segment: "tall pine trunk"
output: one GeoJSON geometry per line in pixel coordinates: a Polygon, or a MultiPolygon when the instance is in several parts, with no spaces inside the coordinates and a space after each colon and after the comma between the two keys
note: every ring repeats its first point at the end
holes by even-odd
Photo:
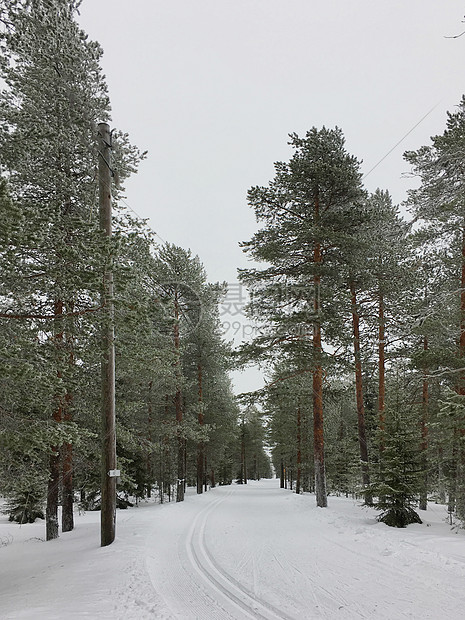
{"type": "MultiPolygon", "coordinates": [[[[465,487],[463,481],[465,474],[465,417],[463,413],[458,421],[458,433],[460,438],[459,442],[457,466],[456,485],[455,493],[456,497],[456,511],[459,518],[465,520],[465,487]]],[[[465,226],[462,230],[461,271],[460,315],[460,330],[459,349],[460,367],[463,368],[465,359],[465,226]]],[[[465,373],[462,369],[459,376],[456,390],[458,395],[462,397],[461,401],[465,402],[465,373]]]]}
{"type": "Polygon", "coordinates": [[[147,490],[147,497],[150,498],[152,494],[153,470],[151,451],[152,447],[152,424],[153,420],[152,415],[152,393],[153,381],[148,382],[148,392],[147,415],[147,438],[150,446],[149,451],[147,455],[147,474],[148,482],[146,492],[147,490]]]}
{"type": "MultiPolygon", "coordinates": [[[[65,443],[62,448],[63,461],[62,476],[62,532],[72,531],[74,528],[74,516],[73,512],[74,498],[73,473],[73,447],[71,443],[65,443]]],[[[68,423],[72,420],[71,405],[71,394],[67,393],[65,398],[65,402],[63,420],[68,423]]]]}
{"type": "Polygon", "coordinates": [[[301,466],[302,462],[301,433],[301,409],[299,404],[297,411],[297,452],[296,475],[296,494],[300,494],[301,490],[301,466]]]}
{"type": "Polygon", "coordinates": [[[174,337],[174,343],[176,355],[176,372],[177,386],[174,400],[176,417],[177,431],[177,474],[176,497],[176,502],[180,502],[184,500],[185,481],[185,443],[182,431],[183,412],[182,407],[182,397],[180,383],[180,346],[179,323],[179,307],[178,292],[176,288],[174,300],[175,312],[174,337]]]}
{"type": "MultiPolygon", "coordinates": [[[[73,512],[74,498],[73,473],[73,447],[71,443],[65,443],[62,447],[62,531],[66,532],[74,530],[74,516],[73,512]]],[[[63,422],[72,422],[72,394],[68,389],[64,399],[63,416],[63,422]]],[[[74,364],[73,339],[68,330],[67,337],[67,343],[69,348],[68,359],[71,368],[74,364]]],[[[67,309],[71,313],[75,308],[71,303],[67,309]]]]}
{"type": "Polygon", "coordinates": [[[244,422],[242,423],[241,434],[241,483],[247,484],[247,475],[246,458],[245,435],[245,426],[244,422]]]}
{"type": "MultiPolygon", "coordinates": [[[[49,459],[49,477],[47,491],[46,516],[46,541],[58,538],[58,510],[60,475],[60,447],[56,445],[51,447],[51,453],[49,459]]],[[[63,328],[62,324],[63,308],[63,302],[57,299],[54,303],[55,326],[54,329],[54,345],[57,350],[58,365],[57,376],[61,379],[62,373],[60,368],[62,355],[61,350],[63,342],[63,328]]],[[[61,423],[63,414],[62,398],[61,394],[57,396],[57,401],[53,415],[53,420],[57,423],[61,423]]]]}
{"type": "MultiPolygon", "coordinates": [[[[427,510],[428,473],[427,469],[428,461],[427,457],[428,441],[428,418],[429,396],[429,388],[426,368],[423,373],[422,390],[422,404],[421,433],[420,460],[422,470],[421,477],[420,486],[419,509],[423,510],[427,510]]],[[[428,349],[428,341],[426,335],[423,340],[423,346],[425,353],[428,349]]]]}
{"type": "MultiPolygon", "coordinates": [[[[358,433],[360,456],[362,477],[362,481],[365,488],[369,486],[370,482],[368,452],[366,435],[364,403],[362,370],[360,348],[360,318],[358,312],[356,290],[355,284],[352,279],[350,283],[354,344],[355,371],[356,399],[358,426],[358,433]]],[[[366,504],[371,504],[372,498],[366,494],[365,499],[366,504]]]]}
{"type": "MultiPolygon", "coordinates": [[[[320,268],[322,260],[321,247],[320,241],[314,241],[314,254],[313,258],[315,271],[313,280],[314,286],[314,311],[313,334],[313,362],[314,366],[313,375],[313,405],[314,427],[314,452],[315,474],[315,489],[317,506],[322,507],[327,507],[326,481],[325,476],[324,443],[323,414],[323,382],[321,330],[320,307],[320,287],[321,283],[320,268]]],[[[319,201],[317,196],[314,203],[315,222],[317,226],[319,222],[319,201]]]]}
{"type": "Polygon", "coordinates": [[[378,306],[378,420],[380,435],[380,451],[384,451],[385,413],[385,329],[384,306],[384,298],[381,290],[379,291],[378,306]]]}
{"type": "MultiPolygon", "coordinates": [[[[202,494],[205,481],[205,446],[203,440],[198,442],[197,453],[197,494],[202,494]]],[[[199,408],[198,415],[198,421],[201,431],[204,424],[203,403],[202,371],[202,366],[200,360],[197,367],[198,383],[198,404],[199,408]]]]}

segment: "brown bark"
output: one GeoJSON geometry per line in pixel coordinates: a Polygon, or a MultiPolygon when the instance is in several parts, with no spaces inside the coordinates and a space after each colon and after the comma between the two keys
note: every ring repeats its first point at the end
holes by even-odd
{"type": "Polygon", "coordinates": [[[300,494],[301,488],[301,465],[302,461],[301,440],[301,409],[298,405],[297,412],[297,451],[296,474],[296,494],[300,494]]]}
{"type": "MultiPolygon", "coordinates": [[[[197,449],[197,493],[200,494],[203,492],[205,473],[204,467],[205,461],[205,450],[204,441],[199,441],[197,449]]],[[[198,417],[198,422],[201,429],[204,425],[203,402],[202,370],[201,361],[199,361],[197,366],[198,384],[198,404],[199,408],[198,417]]]]}
{"type": "MultiPolygon", "coordinates": [[[[429,394],[429,388],[426,370],[425,370],[423,375],[422,390],[422,406],[421,429],[420,461],[422,468],[422,476],[419,503],[419,509],[423,510],[427,510],[427,491],[428,485],[427,462],[428,434],[428,416],[429,394]]],[[[423,342],[424,351],[428,351],[428,341],[425,335],[423,342]]]]}
{"type": "Polygon", "coordinates": [[[285,471],[284,462],[282,458],[281,457],[280,470],[280,488],[285,488],[285,471]]]}
{"type": "MultiPolygon", "coordinates": [[[[315,489],[317,506],[322,507],[327,507],[327,501],[325,473],[324,448],[323,413],[323,371],[321,363],[322,352],[321,335],[320,310],[320,287],[321,283],[320,270],[320,266],[322,261],[321,246],[319,241],[314,241],[314,256],[313,256],[315,272],[313,280],[314,286],[314,312],[315,316],[313,324],[313,351],[314,359],[313,382],[313,405],[314,427],[314,452],[315,474],[315,489]]],[[[319,218],[319,201],[316,197],[314,204],[315,223],[318,224],[319,218]]]]}
{"type": "MultiPolygon", "coordinates": [[[[461,362],[461,367],[463,367],[463,361],[465,358],[465,226],[462,230],[462,242],[461,281],[460,308],[460,327],[459,350],[459,355],[461,362]]],[[[465,417],[463,414],[458,422],[458,434],[459,438],[456,471],[456,476],[457,480],[462,480],[465,475],[465,417]]],[[[456,512],[462,520],[465,516],[465,490],[462,485],[457,482],[455,486],[455,496],[456,512]]],[[[458,384],[456,390],[459,396],[465,397],[465,373],[461,370],[458,380],[458,384]]]]}
{"type": "Polygon", "coordinates": [[[384,450],[385,413],[385,330],[384,307],[384,301],[382,292],[380,290],[379,295],[379,310],[378,349],[378,373],[379,377],[378,386],[378,407],[379,429],[381,434],[380,445],[380,451],[384,450]]]}
{"type": "MultiPolygon", "coordinates": [[[[354,343],[355,373],[356,395],[356,399],[358,426],[358,434],[360,455],[362,476],[362,481],[365,488],[370,484],[368,452],[366,436],[365,418],[362,370],[360,348],[360,318],[358,312],[356,290],[355,284],[352,279],[350,282],[354,343]]],[[[371,498],[366,496],[366,503],[371,503],[371,498]]]]}
{"type": "Polygon", "coordinates": [[[241,483],[247,484],[247,473],[246,460],[245,437],[245,432],[244,423],[243,421],[241,432],[241,483]]]}
{"type": "MultiPolygon", "coordinates": [[[[461,277],[460,311],[460,328],[459,351],[459,356],[461,360],[465,360],[465,228],[462,234],[462,254],[461,277]]],[[[459,376],[456,390],[459,395],[465,396],[465,373],[462,371],[459,376]]],[[[465,437],[465,423],[462,419],[459,429],[461,437],[465,437]]],[[[462,454],[465,451],[461,450],[462,454]]],[[[461,365],[463,368],[463,363],[461,365]]],[[[464,461],[462,456],[462,461],[464,461]]]]}
{"type": "MultiPolygon", "coordinates": [[[[152,446],[152,421],[153,423],[152,414],[152,393],[153,381],[148,382],[148,395],[147,418],[147,437],[150,447],[152,446]]],[[[147,497],[150,498],[152,494],[153,467],[152,462],[151,453],[149,449],[147,456],[147,476],[148,480],[147,489],[147,497]]]]}
{"type": "MultiPolygon", "coordinates": [[[[182,434],[181,425],[183,420],[182,399],[181,389],[178,382],[178,384],[174,400],[176,416],[178,453],[177,456],[177,475],[176,498],[176,502],[184,501],[185,477],[185,442],[182,434]]],[[[174,301],[175,305],[174,343],[176,354],[176,375],[179,383],[180,382],[180,345],[179,322],[179,303],[177,290],[175,290],[175,297],[174,301]]]]}

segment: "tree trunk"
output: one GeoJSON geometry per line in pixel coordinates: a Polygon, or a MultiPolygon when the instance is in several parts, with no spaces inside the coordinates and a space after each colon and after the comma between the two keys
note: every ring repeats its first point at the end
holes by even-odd
{"type": "Polygon", "coordinates": [[[47,541],[58,538],[58,510],[59,488],[60,475],[59,458],[59,448],[55,446],[51,448],[52,453],[49,459],[49,477],[47,493],[46,518],[46,539],[47,541]]]}
{"type": "MultiPolygon", "coordinates": [[[[62,532],[72,531],[74,528],[74,518],[73,509],[74,499],[73,476],[73,446],[69,443],[65,443],[62,447],[63,468],[62,471],[62,532]]],[[[71,409],[72,401],[72,394],[68,391],[65,397],[63,415],[63,419],[66,423],[72,421],[72,413],[71,409]]],[[[70,366],[74,366],[73,341],[71,335],[66,339],[70,348],[69,355],[69,362],[70,366]]],[[[75,308],[71,304],[68,311],[72,312],[75,308]]]]}
{"type": "Polygon", "coordinates": [[[379,309],[378,346],[378,372],[379,376],[378,387],[378,410],[379,428],[381,436],[380,443],[380,452],[384,450],[385,413],[385,330],[384,307],[384,301],[382,293],[380,289],[379,294],[379,309]]]}
{"type": "MultiPolygon", "coordinates": [[[[63,444],[63,466],[62,489],[62,531],[66,532],[74,530],[74,519],[73,508],[74,500],[73,477],[73,446],[69,443],[63,444]]],[[[71,414],[66,410],[64,418],[65,422],[71,420],[71,414]]]]}
{"type": "MultiPolygon", "coordinates": [[[[428,441],[428,415],[429,393],[429,388],[426,370],[425,370],[423,375],[422,390],[422,407],[421,430],[421,441],[420,452],[421,450],[420,460],[422,471],[419,505],[419,510],[427,510],[428,473],[427,469],[428,461],[427,457],[428,441]]],[[[428,349],[428,341],[425,335],[423,343],[423,346],[425,353],[428,349]]]]}
{"type": "MultiPolygon", "coordinates": [[[[205,448],[203,441],[199,441],[197,449],[197,493],[202,494],[205,481],[205,472],[204,468],[205,458],[204,452],[205,448]]],[[[202,366],[200,360],[197,367],[198,381],[198,404],[199,408],[198,417],[198,422],[201,429],[202,429],[204,423],[203,404],[202,372],[202,366]]]]}
{"type": "Polygon", "coordinates": [[[444,471],[443,448],[441,445],[439,445],[437,455],[437,462],[438,464],[437,468],[438,486],[438,499],[439,503],[444,504],[446,503],[446,477],[444,471]]]}
{"type": "Polygon", "coordinates": [[[280,488],[285,488],[285,471],[284,462],[283,458],[281,458],[280,467],[280,488]]]}
{"type": "Polygon", "coordinates": [[[458,457],[458,451],[457,447],[458,441],[458,434],[456,430],[454,432],[451,463],[448,469],[448,476],[449,480],[448,489],[448,510],[451,520],[450,524],[452,525],[452,514],[456,511],[457,489],[457,479],[458,457]]]}
{"type": "MultiPolygon", "coordinates": [[[[363,385],[362,370],[360,348],[360,338],[359,315],[357,305],[357,301],[355,283],[351,279],[350,286],[352,309],[354,344],[355,371],[356,399],[358,426],[358,435],[361,465],[362,481],[365,488],[369,486],[370,482],[368,452],[367,446],[363,392],[363,385]]],[[[373,502],[370,494],[365,494],[365,503],[369,505],[373,502]]]]}
{"type": "Polygon", "coordinates": [[[242,424],[241,439],[241,483],[247,484],[247,476],[246,459],[245,438],[245,434],[244,423],[242,424]]]}
{"type": "MultiPolygon", "coordinates": [[[[51,446],[51,454],[49,460],[49,477],[47,491],[46,516],[46,541],[58,538],[58,507],[59,495],[60,473],[60,450],[59,446],[51,446]]],[[[63,329],[60,320],[63,314],[63,303],[60,299],[54,302],[54,314],[57,320],[55,329],[54,340],[55,347],[60,350],[63,343],[63,329]]],[[[63,415],[62,400],[62,396],[58,394],[56,407],[53,416],[53,420],[57,423],[61,423],[63,415]]],[[[57,373],[58,379],[63,375],[59,367],[57,373]]],[[[58,354],[58,359],[61,359],[61,354],[58,354]]]]}
{"type": "MultiPolygon", "coordinates": [[[[456,510],[457,514],[461,520],[465,520],[465,489],[462,481],[465,476],[465,417],[462,413],[458,422],[459,440],[455,494],[456,498],[456,510]]],[[[465,359],[465,227],[462,230],[462,253],[461,276],[460,313],[460,328],[459,355],[461,362],[460,366],[463,368],[465,359]]],[[[461,397],[465,397],[465,372],[461,370],[458,381],[457,392],[461,397]]],[[[465,402],[465,398],[462,398],[462,404],[465,402]]]]}
{"type": "Polygon", "coordinates": [[[174,297],[175,309],[174,340],[174,344],[177,358],[175,363],[176,365],[176,375],[178,380],[178,384],[174,400],[176,416],[177,432],[177,443],[178,447],[177,458],[177,474],[176,497],[176,502],[180,502],[184,500],[185,479],[185,443],[181,427],[183,419],[182,402],[182,397],[180,385],[180,346],[179,323],[179,312],[178,291],[175,289],[175,299],[174,297]]]}
{"type": "Polygon", "coordinates": [[[301,464],[302,460],[301,445],[301,410],[299,405],[297,409],[297,456],[296,471],[297,469],[296,476],[296,494],[300,494],[301,488],[301,464]]]}
{"type": "MultiPolygon", "coordinates": [[[[325,473],[324,450],[323,415],[322,388],[322,369],[321,362],[317,361],[317,365],[313,373],[313,404],[314,426],[314,452],[315,474],[315,487],[317,506],[322,507],[326,507],[327,503],[325,473]]],[[[321,351],[321,329],[319,324],[315,322],[313,336],[313,344],[317,360],[321,351]]]]}
{"type": "Polygon", "coordinates": [[[147,454],[147,483],[146,488],[147,498],[151,498],[152,493],[153,475],[153,469],[151,452],[152,446],[152,421],[153,423],[152,414],[152,393],[153,381],[148,382],[148,392],[147,415],[147,437],[150,447],[147,454]]]}
{"type": "MultiPolygon", "coordinates": [[[[314,247],[314,262],[315,272],[313,280],[314,282],[314,314],[315,316],[313,324],[313,361],[314,365],[313,376],[313,405],[314,427],[314,452],[315,474],[315,489],[317,506],[322,507],[327,507],[326,481],[325,476],[324,445],[323,412],[323,386],[322,382],[323,372],[321,359],[322,355],[320,309],[320,286],[321,282],[320,271],[320,266],[322,261],[321,246],[319,242],[315,240],[314,247]]],[[[317,197],[314,204],[315,212],[315,221],[318,225],[319,217],[319,202],[317,197]]]]}
{"type": "MultiPolygon", "coordinates": [[[[460,311],[460,331],[459,352],[459,356],[462,361],[465,357],[465,227],[462,233],[462,254],[461,277],[460,311]]],[[[463,370],[459,376],[458,393],[465,396],[465,373],[463,370]]],[[[462,437],[465,433],[465,429],[462,429],[462,437]]]]}
{"type": "Polygon", "coordinates": [[[303,468],[302,492],[311,492],[313,489],[313,485],[314,479],[312,467],[312,460],[311,450],[312,446],[309,440],[309,420],[307,415],[301,411],[301,426],[303,437],[303,461],[304,465],[303,468]]]}

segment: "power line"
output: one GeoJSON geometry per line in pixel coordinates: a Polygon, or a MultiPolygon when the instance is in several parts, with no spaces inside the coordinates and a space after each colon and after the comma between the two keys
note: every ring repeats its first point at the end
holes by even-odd
{"type": "MultiPolygon", "coordinates": [[[[135,211],[135,209],[130,206],[125,199],[121,198],[117,198],[117,202],[121,201],[136,217],[142,221],[146,222],[146,218],[142,217],[140,214],[135,211]]],[[[147,228],[165,244],[168,243],[148,224],[146,224],[147,228]]]]}
{"type": "Polygon", "coordinates": [[[431,113],[437,108],[440,103],[440,101],[432,107],[404,136],[375,164],[362,178],[363,181],[366,177],[370,174],[404,141],[406,137],[412,133],[431,113]]]}

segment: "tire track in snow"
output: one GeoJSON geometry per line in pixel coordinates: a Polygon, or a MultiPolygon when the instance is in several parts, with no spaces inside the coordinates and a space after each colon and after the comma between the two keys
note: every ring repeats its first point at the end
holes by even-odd
{"type": "Polygon", "coordinates": [[[233,494],[234,490],[230,490],[228,494],[211,503],[203,510],[198,513],[191,526],[186,539],[186,550],[189,561],[194,569],[222,601],[226,611],[234,613],[236,618],[248,618],[254,620],[292,620],[289,616],[257,597],[230,575],[222,569],[206,546],[205,537],[206,526],[210,515],[217,507],[233,494]],[[238,611],[241,615],[237,615],[238,611]]]}

